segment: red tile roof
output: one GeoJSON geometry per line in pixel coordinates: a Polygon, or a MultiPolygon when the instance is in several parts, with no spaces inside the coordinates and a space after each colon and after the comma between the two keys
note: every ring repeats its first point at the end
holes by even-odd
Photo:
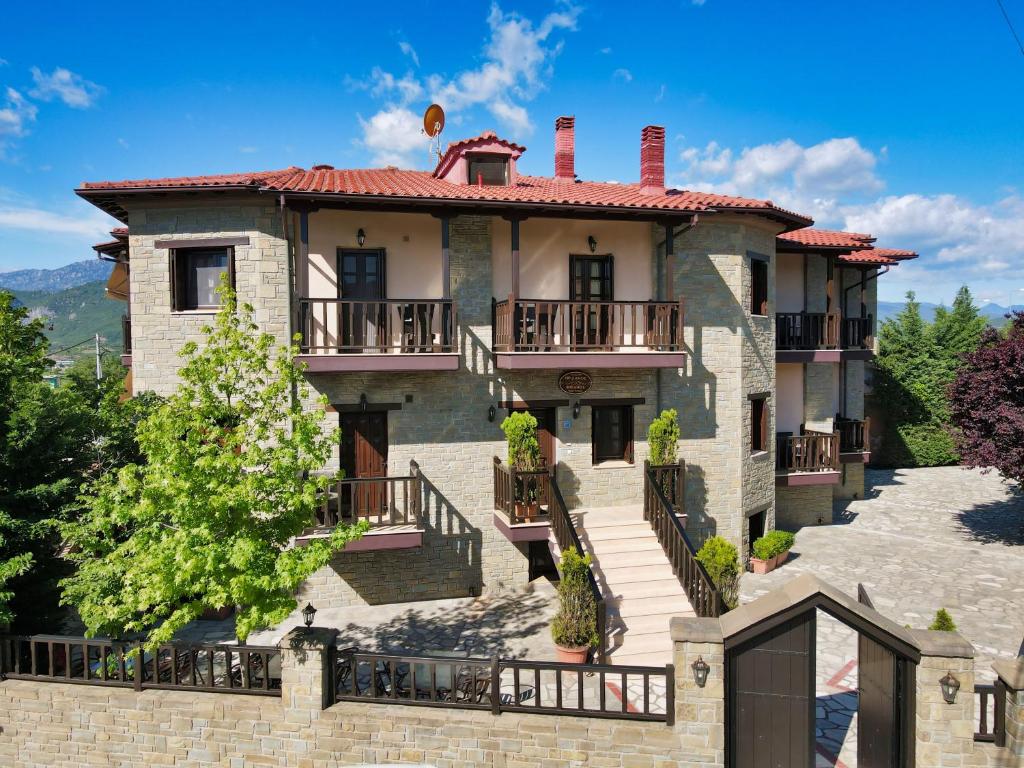
{"type": "Polygon", "coordinates": [[[839,255],[836,259],[838,263],[862,266],[889,266],[899,264],[898,260],[880,255],[874,248],[869,250],[846,254],[839,255]]]}
{"type": "Polygon", "coordinates": [[[827,248],[858,249],[870,248],[875,239],[872,235],[814,228],[809,227],[782,234],[777,237],[781,246],[791,245],[803,248],[809,246],[827,248]]]}
{"type": "Polygon", "coordinates": [[[116,216],[119,208],[110,198],[119,193],[129,191],[195,189],[250,189],[257,191],[402,200],[453,202],[523,203],[582,208],[592,207],[688,213],[721,210],[731,210],[764,214],[790,225],[807,226],[811,219],[763,200],[671,189],[657,195],[641,194],[639,184],[620,184],[604,182],[582,182],[568,183],[548,177],[518,176],[515,185],[506,187],[459,185],[435,178],[431,172],[396,169],[309,169],[293,168],[264,172],[117,181],[85,182],[78,193],[116,216]]]}
{"type": "Polygon", "coordinates": [[[919,257],[918,253],[910,250],[881,248],[876,248],[871,252],[881,257],[893,259],[897,261],[914,259],[919,257]]]}

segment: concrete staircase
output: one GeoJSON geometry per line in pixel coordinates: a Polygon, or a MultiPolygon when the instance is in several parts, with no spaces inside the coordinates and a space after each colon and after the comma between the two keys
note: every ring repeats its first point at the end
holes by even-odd
{"type": "Polygon", "coordinates": [[[584,549],[592,555],[594,572],[608,606],[609,662],[614,664],[662,666],[672,661],[672,644],[669,633],[669,621],[674,616],[691,616],[695,614],[687,597],[649,523],[644,520],[642,505],[577,509],[570,513],[584,549]]]}

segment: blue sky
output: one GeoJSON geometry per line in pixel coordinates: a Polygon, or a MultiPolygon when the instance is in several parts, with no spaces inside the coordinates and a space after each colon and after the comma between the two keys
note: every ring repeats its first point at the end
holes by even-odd
{"type": "MultiPolygon", "coordinates": [[[[349,168],[387,163],[428,168],[426,142],[417,132],[418,116],[431,100],[441,100],[450,115],[446,141],[490,128],[529,147],[520,169],[545,176],[552,172],[554,117],[576,115],[576,172],[585,179],[633,181],[638,177],[639,130],[650,122],[667,126],[667,176],[672,185],[769,198],[814,217],[819,225],[875,233],[880,245],[916,248],[923,256],[881,280],[881,297],[896,300],[910,287],[924,300],[948,302],[961,282],[970,285],[978,299],[1024,304],[1024,60],[994,0],[975,2],[751,3],[714,0],[656,3],[448,2],[297,5],[178,2],[174,4],[17,4],[5,10],[0,37],[0,270],[53,266],[88,257],[111,222],[71,193],[81,181],[254,170],[323,163],[349,168]]],[[[1024,0],[1003,0],[1013,22],[1024,33],[1024,0]]]]}

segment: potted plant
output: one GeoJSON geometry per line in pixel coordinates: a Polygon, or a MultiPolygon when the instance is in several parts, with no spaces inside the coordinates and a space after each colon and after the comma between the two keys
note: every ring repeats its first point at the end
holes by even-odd
{"type": "Polygon", "coordinates": [[[677,450],[680,433],[677,410],[673,409],[666,409],[649,424],[647,438],[651,467],[656,470],[664,470],[656,473],[666,497],[678,510],[682,508],[682,498],[676,499],[677,491],[676,483],[679,470],[677,455],[677,450]]]}
{"type": "MultiPolygon", "coordinates": [[[[506,436],[509,466],[516,473],[533,473],[542,468],[540,448],[536,435],[538,423],[535,417],[527,412],[512,412],[502,421],[501,428],[506,436]]],[[[517,477],[514,486],[515,518],[532,521],[539,515],[538,484],[536,476],[527,475],[526,477],[517,477]]]]}
{"type": "Polygon", "coordinates": [[[740,561],[736,547],[722,536],[716,535],[708,538],[697,553],[697,558],[721,595],[726,610],[731,610],[737,607],[739,600],[740,561]]]}
{"type": "Polygon", "coordinates": [[[559,562],[560,580],[558,586],[559,607],[551,626],[558,661],[566,663],[585,663],[590,649],[599,642],[596,626],[596,605],[590,589],[588,577],[591,561],[590,555],[583,556],[573,547],[563,552],[559,562]]]}
{"type": "Polygon", "coordinates": [[[766,536],[755,540],[752,548],[753,552],[750,561],[752,572],[755,574],[762,575],[768,573],[774,569],[775,565],[775,556],[771,548],[771,543],[766,536]]]}
{"type": "Polygon", "coordinates": [[[774,530],[765,535],[772,542],[771,547],[774,559],[774,567],[779,567],[788,559],[789,553],[795,541],[795,535],[791,532],[780,530],[774,530]]]}

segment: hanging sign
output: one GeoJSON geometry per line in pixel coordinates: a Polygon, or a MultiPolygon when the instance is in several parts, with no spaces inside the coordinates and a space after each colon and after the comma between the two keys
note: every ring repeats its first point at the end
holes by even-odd
{"type": "Polygon", "coordinates": [[[572,395],[578,395],[586,392],[592,387],[592,377],[587,372],[579,370],[570,370],[561,373],[558,380],[558,386],[564,393],[572,395]]]}

